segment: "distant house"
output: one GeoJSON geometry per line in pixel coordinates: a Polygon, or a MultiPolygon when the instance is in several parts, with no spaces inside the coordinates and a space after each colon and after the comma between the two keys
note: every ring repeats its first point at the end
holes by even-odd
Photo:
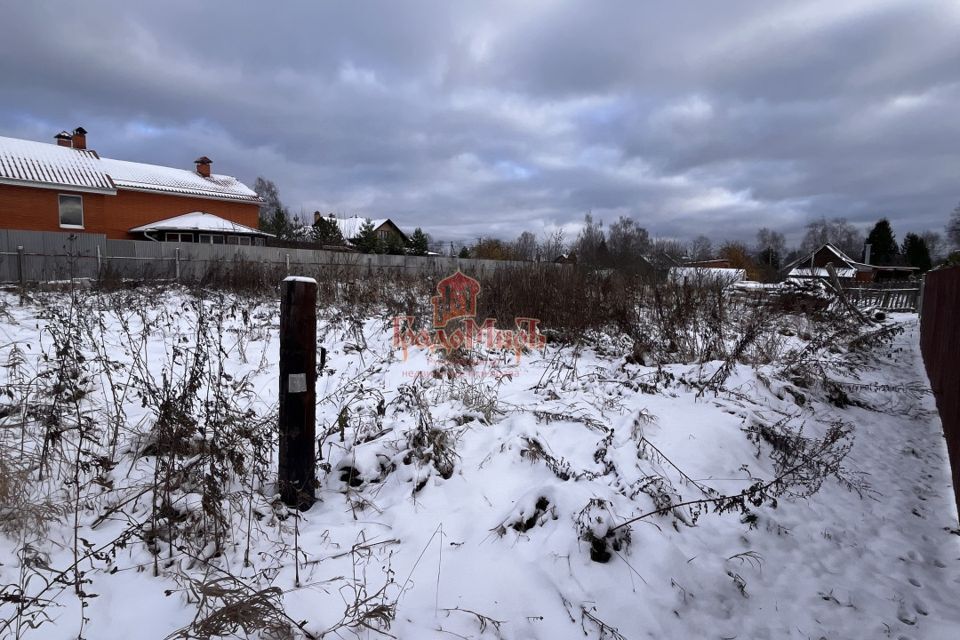
{"type": "Polygon", "coordinates": [[[564,253],[556,257],[553,262],[557,264],[577,264],[577,257],[575,253],[564,253]]]}
{"type": "Polygon", "coordinates": [[[853,282],[866,283],[893,280],[904,280],[919,274],[919,268],[903,266],[880,266],[857,262],[832,244],[826,243],[815,251],[788,264],[782,270],[787,279],[830,279],[828,266],[832,266],[840,282],[853,282]]]}
{"type": "Polygon", "coordinates": [[[78,126],[72,133],[62,132],[55,137],[56,145],[0,136],[0,228],[39,231],[61,231],[99,233],[113,239],[144,239],[218,243],[217,236],[222,235],[225,244],[228,237],[257,238],[249,233],[215,233],[213,229],[173,229],[157,235],[158,225],[186,215],[195,223],[199,212],[253,231],[258,225],[260,197],[236,178],[211,173],[211,160],[203,155],[195,161],[195,170],[191,170],[104,158],[87,147],[87,131],[78,126]]]}
{"type": "MultiPolygon", "coordinates": [[[[377,237],[384,243],[389,243],[392,239],[404,245],[408,244],[408,237],[393,221],[388,218],[382,219],[370,219],[377,237]]],[[[336,218],[336,222],[344,239],[351,244],[355,242],[359,236],[362,227],[369,219],[356,216],[345,218],[336,218]]]]}

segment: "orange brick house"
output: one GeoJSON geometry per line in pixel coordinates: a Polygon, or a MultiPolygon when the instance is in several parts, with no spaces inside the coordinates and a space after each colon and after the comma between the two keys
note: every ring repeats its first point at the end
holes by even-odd
{"type": "Polygon", "coordinates": [[[260,244],[266,234],[257,231],[260,197],[233,176],[211,174],[209,157],[197,158],[195,171],[105,158],[86,146],[86,131],[79,127],[72,133],[62,132],[56,136],[56,145],[0,136],[0,228],[22,230],[102,233],[111,239],[141,239],[219,244],[260,244]],[[191,224],[183,229],[176,228],[178,219],[191,224]],[[198,221],[215,221],[204,228],[197,228],[198,221]]]}

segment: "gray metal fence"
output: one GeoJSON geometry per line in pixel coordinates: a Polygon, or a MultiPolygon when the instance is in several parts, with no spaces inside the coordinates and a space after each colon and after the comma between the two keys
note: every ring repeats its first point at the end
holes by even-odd
{"type": "Polygon", "coordinates": [[[208,245],[108,239],[101,234],[0,230],[0,282],[30,282],[65,280],[73,278],[97,279],[107,274],[115,277],[135,279],[172,279],[199,280],[215,265],[226,266],[243,262],[275,267],[286,272],[312,273],[323,267],[357,270],[389,270],[428,274],[448,274],[460,269],[468,273],[481,275],[498,269],[530,265],[524,262],[466,259],[442,256],[423,256],[374,255],[321,250],[229,245],[208,245]]]}

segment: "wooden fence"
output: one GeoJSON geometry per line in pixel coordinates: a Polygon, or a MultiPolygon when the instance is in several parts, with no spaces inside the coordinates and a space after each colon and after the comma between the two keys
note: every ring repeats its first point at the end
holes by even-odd
{"type": "Polygon", "coordinates": [[[925,280],[921,314],[921,352],[942,422],[951,464],[954,488],[958,508],[960,512],[960,267],[933,270],[927,274],[925,280]]]}
{"type": "Polygon", "coordinates": [[[882,285],[876,284],[861,286],[847,286],[843,287],[845,294],[852,303],[861,308],[871,307],[886,311],[901,312],[914,312],[918,311],[921,294],[921,287],[919,283],[907,282],[899,282],[882,285]]]}

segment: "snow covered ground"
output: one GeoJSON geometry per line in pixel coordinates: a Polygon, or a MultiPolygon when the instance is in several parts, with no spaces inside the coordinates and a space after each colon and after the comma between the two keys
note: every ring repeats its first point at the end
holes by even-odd
{"type": "MultiPolygon", "coordinates": [[[[0,302],[0,435],[4,476],[0,563],[0,637],[109,639],[195,637],[216,628],[248,637],[547,638],[960,638],[960,538],[940,424],[920,361],[916,316],[899,315],[885,321],[903,328],[888,344],[857,350],[836,343],[816,352],[832,361],[830,385],[804,387],[784,374],[782,362],[733,366],[718,391],[702,386],[723,363],[644,366],[624,357],[629,351],[617,336],[596,336],[580,348],[551,346],[537,354],[474,354],[472,363],[450,362],[413,349],[406,360],[393,346],[390,319],[330,313],[320,323],[327,364],[318,381],[319,501],[298,519],[275,500],[275,452],[266,440],[276,409],[277,307],[229,297],[199,305],[185,293],[91,295],[76,309],[65,294],[50,294],[21,306],[9,293],[0,302]],[[168,454],[154,432],[160,416],[177,416],[194,427],[183,439],[195,445],[168,454]],[[774,479],[795,464],[803,469],[739,502],[724,499],[774,479]],[[828,452],[821,466],[804,467],[805,459],[828,452]],[[201,334],[213,339],[197,359],[201,334]]],[[[804,351],[804,318],[779,333],[783,362],[804,351]]]]}

